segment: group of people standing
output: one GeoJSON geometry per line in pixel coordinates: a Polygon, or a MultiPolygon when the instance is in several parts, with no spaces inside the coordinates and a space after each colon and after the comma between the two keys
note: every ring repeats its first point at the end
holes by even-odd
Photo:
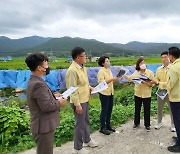
{"type": "MultiPolygon", "coordinates": [[[[113,106],[113,101],[114,91],[113,82],[126,78],[129,82],[143,74],[148,77],[151,81],[142,81],[141,84],[135,84],[134,89],[135,110],[134,119],[134,129],[138,128],[140,124],[140,115],[142,103],[144,107],[144,124],[147,131],[150,132],[150,121],[151,99],[152,88],[154,85],[158,85],[160,89],[165,89],[168,91],[168,95],[163,100],[157,96],[158,106],[158,122],[154,129],[160,129],[162,126],[162,115],[165,102],[167,102],[169,107],[171,118],[171,125],[170,130],[177,133],[177,139],[175,136],[176,144],[167,148],[172,152],[180,152],[180,58],[180,50],[176,47],[171,47],[168,52],[163,52],[161,55],[163,65],[157,69],[155,77],[153,72],[146,68],[146,64],[143,58],[138,58],[136,65],[136,71],[130,76],[125,75],[118,77],[113,77],[110,67],[110,58],[105,56],[100,57],[98,61],[99,66],[101,67],[97,76],[99,84],[100,83],[105,80],[108,86],[106,90],[100,92],[99,96],[101,104],[100,123],[100,133],[107,135],[109,135],[117,130],[111,126],[111,117],[113,106]]],[[[31,115],[30,128],[37,145],[37,154],[53,154],[54,129],[59,125],[59,113],[60,107],[66,103],[66,99],[62,97],[58,100],[55,98],[62,95],[58,93],[52,93],[42,77],[49,73],[48,58],[42,54],[35,53],[28,56],[25,61],[32,73],[31,77],[28,83],[27,90],[27,100],[31,115]]],[[[75,119],[74,136],[74,149],[73,153],[79,154],[80,153],[89,153],[89,151],[83,147],[87,146],[93,148],[99,145],[91,139],[89,127],[89,106],[90,94],[93,89],[89,84],[87,73],[86,69],[84,65],[86,62],[86,54],[84,49],[80,47],[77,47],[72,50],[72,55],[73,61],[66,73],[66,87],[69,88],[73,86],[78,88],[70,97],[70,103],[73,110],[75,119]]]]}
{"type": "Polygon", "coordinates": [[[141,84],[135,84],[134,89],[135,110],[134,119],[134,124],[133,128],[136,129],[139,127],[140,123],[140,113],[142,104],[143,104],[144,110],[144,126],[149,133],[150,129],[150,122],[151,100],[152,88],[154,85],[158,85],[159,90],[167,90],[167,94],[163,100],[160,96],[157,96],[157,103],[158,107],[157,116],[158,114],[157,120],[158,118],[157,124],[155,127],[155,129],[159,130],[162,126],[163,109],[166,101],[168,104],[170,114],[171,122],[170,131],[172,132],[176,132],[177,136],[178,137],[171,137],[175,140],[176,144],[168,147],[168,151],[173,152],[180,152],[180,49],[176,47],[172,47],[168,49],[170,50],[161,53],[162,65],[157,69],[155,77],[153,73],[153,72],[146,68],[146,64],[144,59],[140,57],[137,61],[136,66],[136,70],[133,74],[129,76],[125,75],[123,77],[130,81],[132,81],[134,77],[135,78],[140,76],[141,75],[145,75],[151,80],[147,81],[142,80],[141,84]]]}

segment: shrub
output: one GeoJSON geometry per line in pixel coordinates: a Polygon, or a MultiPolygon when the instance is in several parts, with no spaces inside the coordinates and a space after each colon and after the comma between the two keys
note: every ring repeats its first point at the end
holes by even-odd
{"type": "Polygon", "coordinates": [[[25,149],[30,148],[35,145],[33,141],[32,143],[32,139],[29,127],[29,114],[25,112],[25,111],[21,109],[16,107],[17,108],[12,107],[0,106],[0,135],[1,149],[6,152],[14,147],[14,151],[18,151],[19,147],[21,149],[25,149]]]}
{"type": "MultiPolygon", "coordinates": [[[[8,100],[8,106],[0,106],[0,148],[3,153],[7,153],[10,151],[16,152],[31,148],[36,145],[32,137],[29,127],[29,113],[19,107],[26,104],[26,102],[18,100],[18,99],[13,98],[8,100]]],[[[133,90],[134,84],[130,85],[117,85],[116,88],[114,100],[115,103],[113,109],[112,115],[111,122],[113,126],[118,126],[126,122],[128,119],[133,117],[134,113],[134,88],[133,90]]],[[[60,126],[56,129],[55,134],[55,142],[56,146],[61,146],[61,144],[73,139],[73,134],[74,124],[75,124],[73,111],[68,104],[61,109],[60,116],[60,126]]],[[[90,114],[90,131],[92,132],[99,129],[99,117],[101,109],[100,102],[98,95],[95,95],[90,102],[89,110],[90,114]]],[[[157,87],[154,87],[153,92],[151,110],[151,116],[155,115],[157,112],[157,106],[156,95],[155,95],[157,87]]],[[[165,111],[167,114],[168,110],[167,105],[165,105],[165,111]]],[[[143,107],[142,109],[141,116],[143,116],[143,107]]]]}
{"type": "Polygon", "coordinates": [[[133,104],[134,100],[134,86],[132,85],[127,86],[129,87],[124,87],[121,89],[117,91],[115,91],[114,102],[116,104],[121,104],[125,106],[132,104],[133,104]]]}

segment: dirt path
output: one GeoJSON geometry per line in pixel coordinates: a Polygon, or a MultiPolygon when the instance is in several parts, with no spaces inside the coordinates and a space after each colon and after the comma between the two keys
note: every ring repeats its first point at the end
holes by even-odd
{"type": "MultiPolygon", "coordinates": [[[[110,154],[160,154],[170,154],[167,150],[167,146],[174,144],[172,138],[172,136],[176,136],[176,134],[169,131],[170,123],[170,119],[169,115],[166,115],[163,119],[163,127],[159,130],[155,130],[154,127],[155,123],[156,125],[156,120],[154,119],[151,120],[151,132],[147,132],[144,128],[143,126],[143,122],[141,119],[141,127],[136,130],[132,129],[133,124],[132,120],[128,122],[115,130],[119,131],[108,136],[104,135],[99,133],[98,131],[92,134],[92,139],[99,143],[99,147],[93,149],[87,148],[91,153],[92,154],[105,154],[103,153],[110,154]]],[[[69,142],[59,147],[54,148],[54,154],[71,154],[73,149],[73,142],[69,142]]],[[[20,154],[35,154],[35,149],[30,150],[19,153],[20,154]]]]}

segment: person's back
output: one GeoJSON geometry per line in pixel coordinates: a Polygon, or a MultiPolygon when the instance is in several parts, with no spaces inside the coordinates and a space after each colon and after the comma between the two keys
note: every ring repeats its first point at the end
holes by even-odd
{"type": "Polygon", "coordinates": [[[180,49],[176,47],[173,47],[169,48],[169,58],[172,63],[168,70],[168,78],[167,82],[156,82],[158,83],[160,88],[167,87],[169,98],[171,109],[173,117],[174,123],[176,130],[177,137],[176,142],[176,144],[172,146],[169,146],[168,149],[171,152],[180,152],[180,49]]]}
{"type": "Polygon", "coordinates": [[[179,93],[180,89],[180,58],[178,58],[178,59],[174,61],[170,67],[170,69],[168,71],[168,76],[170,79],[170,80],[172,83],[168,89],[169,94],[169,98],[171,102],[180,102],[180,91],[179,93]]]}
{"type": "Polygon", "coordinates": [[[49,105],[49,100],[52,102],[56,101],[52,94],[50,90],[43,79],[37,76],[33,75],[31,75],[31,77],[28,83],[27,88],[27,101],[29,109],[31,114],[31,118],[30,125],[32,133],[46,133],[46,132],[54,130],[59,124],[59,107],[61,107],[57,105],[51,106],[53,105],[49,105]],[[42,105],[38,104],[40,103],[44,104],[42,105]]]}

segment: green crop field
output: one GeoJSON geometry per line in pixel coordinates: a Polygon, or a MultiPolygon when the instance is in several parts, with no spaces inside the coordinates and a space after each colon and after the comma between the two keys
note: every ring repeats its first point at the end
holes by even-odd
{"type": "MultiPolygon", "coordinates": [[[[22,57],[18,58],[13,58],[13,60],[12,61],[8,61],[4,62],[5,61],[0,61],[0,70],[26,70],[28,69],[24,61],[25,59],[25,57],[22,57]]],[[[134,65],[139,57],[111,57],[110,59],[112,67],[113,66],[122,66],[134,65]]],[[[65,63],[66,59],[64,58],[52,58],[54,59],[50,59],[49,62],[51,69],[61,69],[68,68],[70,65],[70,63],[66,62],[65,63]]],[[[156,64],[161,62],[161,61],[160,57],[145,57],[146,63],[149,64],[156,64]]],[[[94,67],[98,66],[97,62],[87,62],[86,65],[88,67],[94,67]]]]}

